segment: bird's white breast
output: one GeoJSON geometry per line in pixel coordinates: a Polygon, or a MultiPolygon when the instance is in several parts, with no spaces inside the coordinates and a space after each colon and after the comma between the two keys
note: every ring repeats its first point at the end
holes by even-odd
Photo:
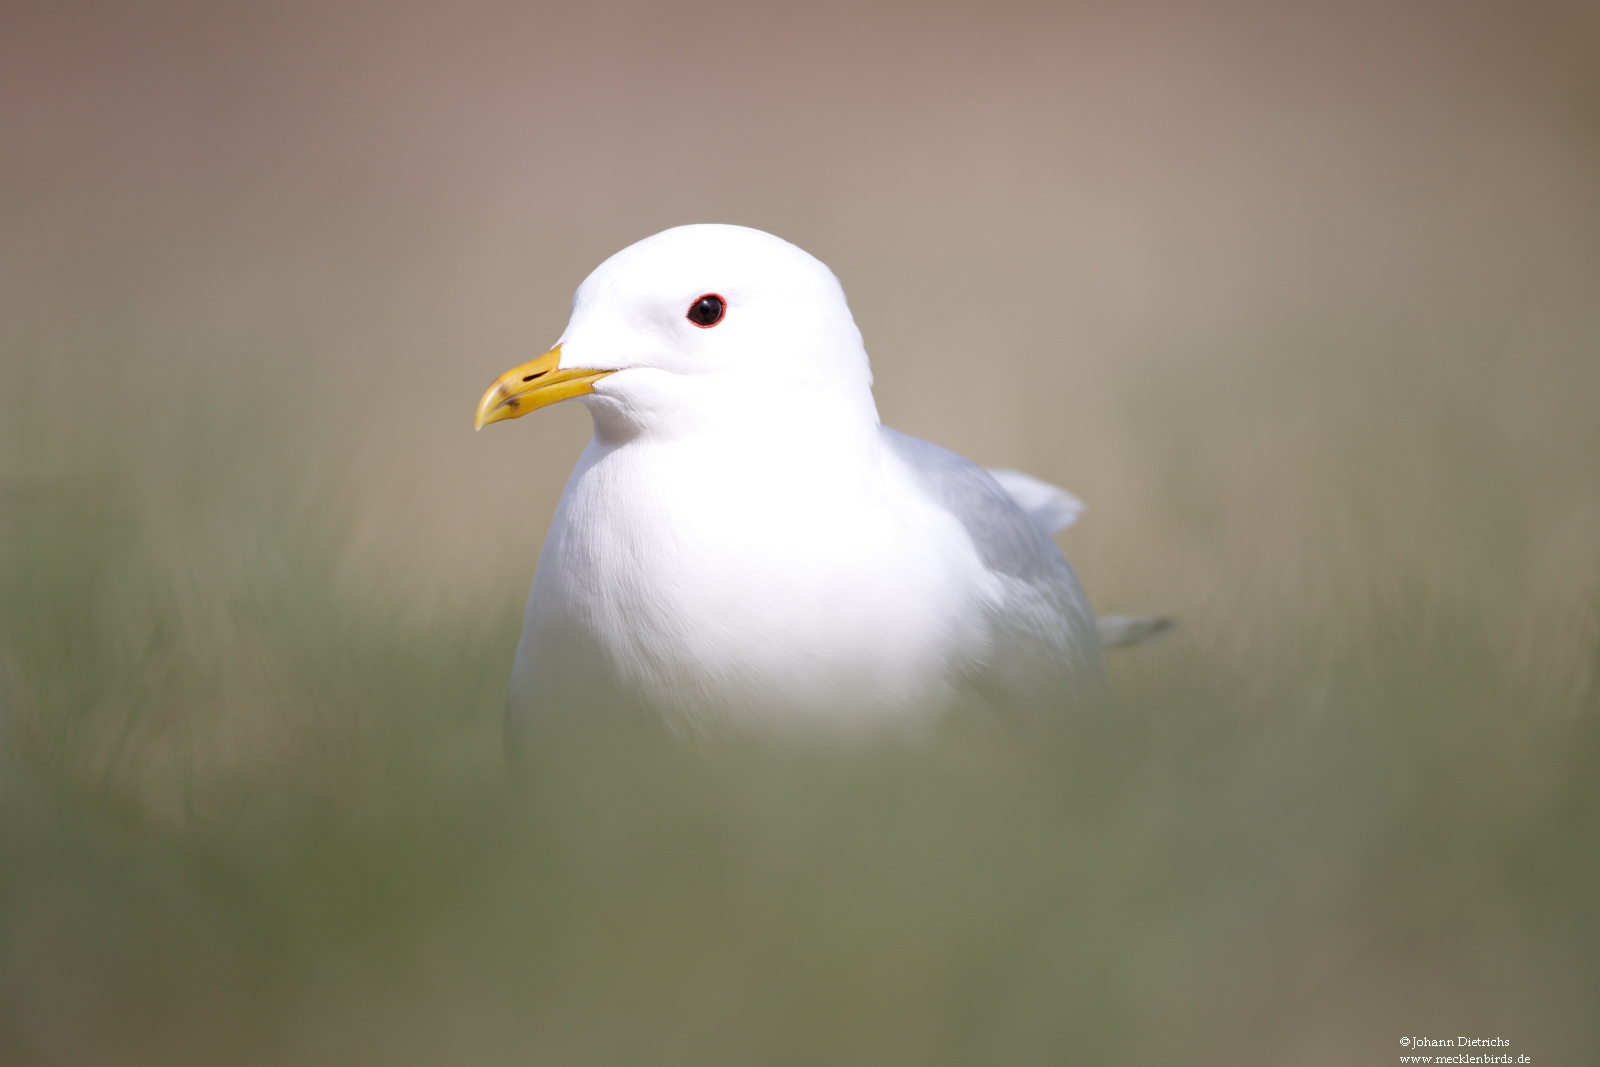
{"type": "Polygon", "coordinates": [[[704,434],[670,442],[590,444],[569,483],[540,555],[513,682],[513,714],[580,712],[563,706],[620,692],[673,719],[711,715],[873,719],[943,705],[953,699],[967,671],[987,653],[983,603],[993,583],[959,522],[924,498],[895,465],[877,453],[875,426],[870,440],[814,441],[806,449],[785,445],[787,434],[704,434]]]}

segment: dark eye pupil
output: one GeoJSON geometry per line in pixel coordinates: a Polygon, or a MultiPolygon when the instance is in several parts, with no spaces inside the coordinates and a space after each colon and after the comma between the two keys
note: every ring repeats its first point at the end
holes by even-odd
{"type": "Polygon", "coordinates": [[[709,327],[717,324],[723,317],[725,310],[725,304],[721,297],[714,294],[708,294],[701,297],[691,305],[687,317],[698,326],[709,327]]]}

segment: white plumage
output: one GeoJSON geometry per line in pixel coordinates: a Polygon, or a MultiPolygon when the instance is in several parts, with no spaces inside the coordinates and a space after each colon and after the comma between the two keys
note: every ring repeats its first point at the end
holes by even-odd
{"type": "Polygon", "coordinates": [[[511,681],[508,709],[513,736],[550,719],[624,707],[691,728],[722,722],[858,724],[909,718],[976,703],[1008,714],[1064,716],[1102,687],[1100,638],[1078,582],[1048,534],[1071,522],[1083,507],[1072,495],[1015,471],[986,472],[947,450],[879,425],[866,352],[838,282],[822,262],[775,236],[740,227],[702,224],[671,229],[620,251],[595,270],[576,292],[569,323],[555,350],[502,376],[480,404],[479,425],[576,395],[593,414],[595,433],[570,476],[540,554],[511,681]]]}

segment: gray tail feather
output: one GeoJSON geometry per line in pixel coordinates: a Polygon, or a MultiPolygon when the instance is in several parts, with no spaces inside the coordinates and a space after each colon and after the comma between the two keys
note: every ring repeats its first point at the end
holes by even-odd
{"type": "Polygon", "coordinates": [[[1149,643],[1167,635],[1177,628],[1178,621],[1172,617],[1154,616],[1107,615],[1096,619],[1103,649],[1109,649],[1134,646],[1149,643]]]}

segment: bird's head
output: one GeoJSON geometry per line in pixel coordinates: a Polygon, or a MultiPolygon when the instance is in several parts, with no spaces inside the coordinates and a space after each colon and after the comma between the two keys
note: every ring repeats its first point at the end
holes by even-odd
{"type": "Polygon", "coordinates": [[[730,225],[688,225],[664,231],[618,252],[596,268],[575,292],[569,323],[557,344],[544,354],[501,375],[484,394],[476,411],[475,427],[515,418],[564,399],[582,398],[594,414],[598,433],[620,439],[646,433],[674,436],[721,422],[786,422],[791,416],[822,424],[876,419],[867,357],[841,287],[828,267],[798,247],[762,231],[730,225]]]}

